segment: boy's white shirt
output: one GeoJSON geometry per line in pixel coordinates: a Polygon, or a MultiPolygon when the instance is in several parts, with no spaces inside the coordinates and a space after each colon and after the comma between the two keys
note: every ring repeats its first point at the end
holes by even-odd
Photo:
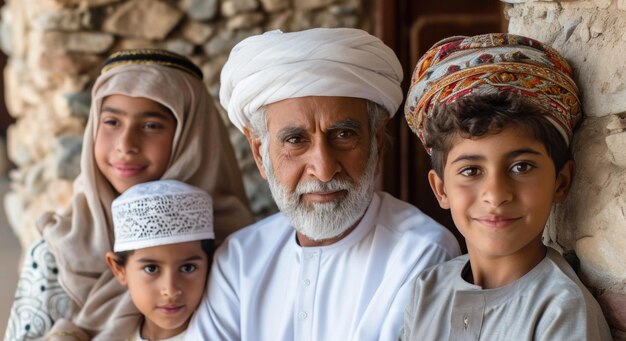
{"type": "MultiPolygon", "coordinates": [[[[141,338],[141,326],[139,326],[136,330],[132,337],[127,340],[128,341],[150,341],[150,340],[141,338]]],[[[186,333],[186,330],[181,333],[177,335],[170,338],[159,340],[158,341],[183,341],[185,337],[186,333]]],[[[158,340],[152,340],[152,341],[156,341],[158,340]]]]}

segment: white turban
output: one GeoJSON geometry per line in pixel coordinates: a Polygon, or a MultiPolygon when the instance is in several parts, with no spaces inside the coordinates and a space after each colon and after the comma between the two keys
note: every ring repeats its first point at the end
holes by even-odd
{"type": "Polygon", "coordinates": [[[384,107],[392,117],[401,103],[403,96],[400,84],[403,77],[402,68],[394,52],[379,39],[362,30],[346,28],[317,28],[299,32],[283,33],[277,30],[250,37],[240,42],[233,48],[221,74],[220,103],[228,111],[228,115],[233,124],[241,130],[249,124],[249,117],[263,106],[286,99],[309,96],[328,96],[361,98],[370,100],[384,107]]]}

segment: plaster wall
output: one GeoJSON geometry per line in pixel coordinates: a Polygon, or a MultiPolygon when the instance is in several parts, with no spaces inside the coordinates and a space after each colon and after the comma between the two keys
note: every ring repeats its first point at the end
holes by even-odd
{"type": "Polygon", "coordinates": [[[597,297],[613,330],[616,339],[626,339],[626,57],[626,2],[622,0],[588,0],[552,1],[512,0],[505,11],[509,19],[509,32],[531,37],[552,45],[570,62],[575,71],[575,79],[580,88],[585,118],[575,134],[572,146],[576,165],[575,181],[568,200],[555,208],[544,235],[544,242],[564,252],[574,251],[580,261],[579,275],[597,297]]]}

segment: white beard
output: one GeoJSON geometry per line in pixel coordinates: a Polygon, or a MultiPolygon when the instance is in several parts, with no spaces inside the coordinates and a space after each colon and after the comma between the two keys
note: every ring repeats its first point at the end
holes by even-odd
{"type": "Polygon", "coordinates": [[[323,182],[315,180],[299,183],[292,194],[287,189],[277,181],[267,147],[261,147],[263,162],[271,192],[276,203],[281,212],[287,216],[295,230],[314,241],[322,241],[337,237],[356,224],[363,216],[373,196],[374,190],[374,180],[378,158],[376,139],[373,139],[370,145],[370,153],[364,174],[358,179],[333,179],[328,182],[323,182]],[[348,191],[344,197],[328,202],[307,205],[301,202],[301,195],[313,192],[333,192],[343,190],[348,191]]]}

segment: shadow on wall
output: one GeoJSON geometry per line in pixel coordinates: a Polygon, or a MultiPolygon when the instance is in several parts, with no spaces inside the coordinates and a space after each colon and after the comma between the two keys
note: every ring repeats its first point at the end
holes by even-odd
{"type": "MultiPolygon", "coordinates": [[[[18,269],[17,265],[21,254],[20,244],[7,222],[4,210],[4,205],[0,205],[0,332],[4,335],[11,307],[13,303],[18,276],[18,269]]],[[[7,176],[0,176],[0,198],[2,203],[9,186],[9,182],[7,176]]]]}
{"type": "MultiPolygon", "coordinates": [[[[8,173],[12,165],[8,158],[7,146],[6,139],[8,127],[15,121],[9,114],[5,105],[4,90],[4,79],[0,76],[0,332],[4,335],[9,314],[13,302],[18,276],[18,270],[17,266],[21,253],[20,244],[13,232],[7,221],[4,209],[4,197],[9,189],[8,173]]],[[[7,61],[7,56],[0,52],[0,70],[3,70],[7,61]]],[[[0,6],[3,6],[5,2],[0,0],[0,6]]]]}

